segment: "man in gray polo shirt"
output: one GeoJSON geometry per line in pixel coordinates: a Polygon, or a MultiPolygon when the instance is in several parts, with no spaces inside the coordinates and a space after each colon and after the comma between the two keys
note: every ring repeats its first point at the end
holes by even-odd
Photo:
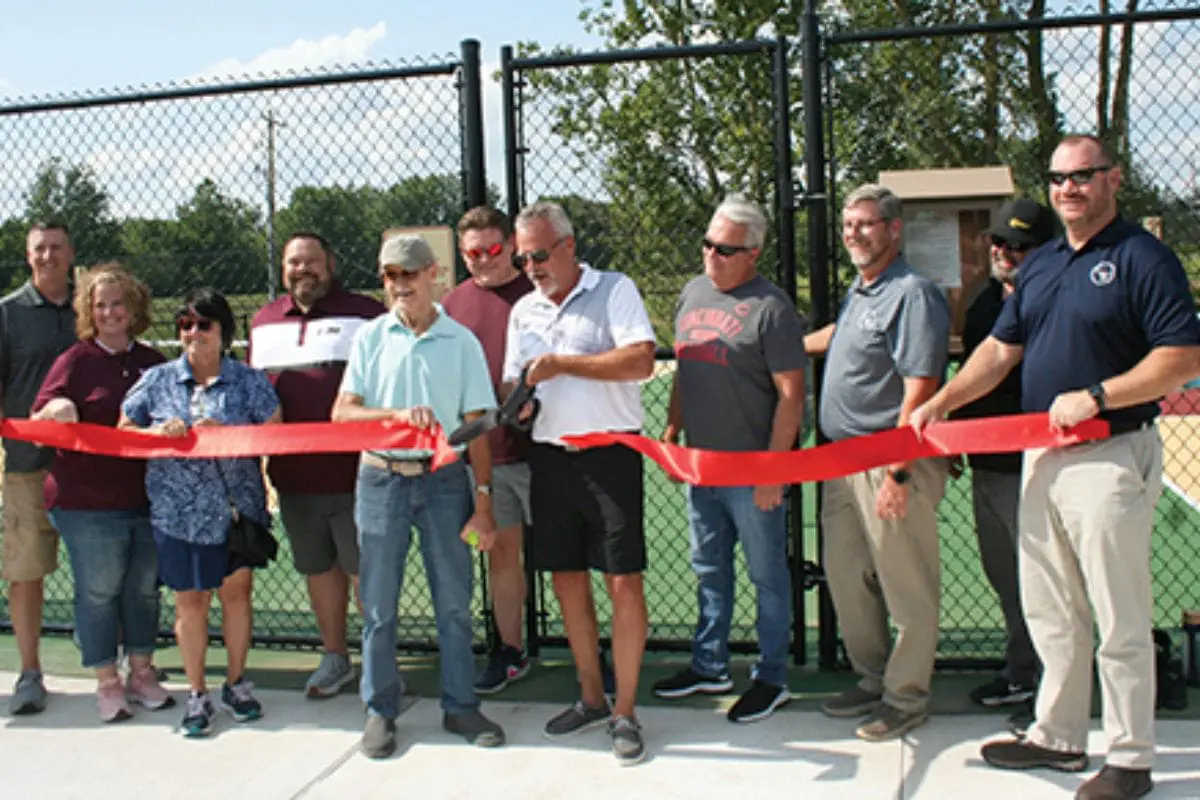
{"type": "MultiPolygon", "coordinates": [[[[821,710],[832,717],[868,717],[855,731],[862,740],[881,741],[895,738],[925,722],[938,635],[940,576],[936,508],[945,488],[946,464],[941,458],[885,466],[823,483],[823,561],[849,658],[860,679],[857,685],[824,703],[821,710]],[[897,632],[890,654],[889,614],[897,632]]],[[[951,315],[944,296],[932,282],[913,271],[900,254],[902,231],[900,199],[883,186],[863,185],[850,194],[843,209],[843,241],[858,273],[836,322],[804,339],[808,353],[826,353],[825,383],[820,400],[819,423],[824,434],[834,442],[906,425],[910,413],[934,394],[944,377],[951,315]]]]}
{"type": "MultiPolygon", "coordinates": [[[[758,205],[734,196],[717,208],[703,241],[704,273],[688,283],[680,296],[675,321],[676,370],[663,440],[677,445],[683,432],[690,447],[723,451],[785,451],[794,448],[803,416],[806,355],[797,345],[805,331],[791,298],[756,272],[766,229],[766,219],[758,205]]],[[[729,721],[745,723],[765,719],[788,700],[787,663],[792,616],[792,595],[788,569],[785,487],[776,485],[722,487],[692,486],[688,488],[692,564],[698,579],[699,617],[689,667],[654,684],[659,697],[676,698],[698,693],[718,694],[730,691],[728,637],[734,602],[734,546],[740,541],[757,595],[756,624],[761,655],[752,672],[752,684],[727,714],[729,721]]]]}
{"type": "MultiPolygon", "coordinates": [[[[24,442],[5,439],[3,567],[0,576],[9,582],[9,611],[21,661],[21,672],[9,702],[11,714],[32,714],[44,710],[46,696],[39,659],[39,640],[44,602],[44,578],[57,568],[58,538],[45,513],[43,485],[54,451],[24,442]]],[[[55,359],[76,341],[75,314],[71,306],[69,275],[74,253],[66,225],[50,222],[33,224],[27,236],[27,259],[32,272],[30,281],[0,301],[0,383],[4,417],[27,418],[34,399],[55,359]]]]}

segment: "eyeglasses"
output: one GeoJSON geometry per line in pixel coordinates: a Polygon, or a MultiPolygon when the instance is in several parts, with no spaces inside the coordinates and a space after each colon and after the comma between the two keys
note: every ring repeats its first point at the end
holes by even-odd
{"type": "Polygon", "coordinates": [[[464,258],[473,261],[479,260],[486,256],[493,258],[498,257],[503,251],[505,243],[499,242],[484,248],[472,248],[462,251],[464,258]]]}
{"type": "Polygon", "coordinates": [[[843,221],[842,228],[844,233],[852,233],[858,230],[869,230],[886,221],[882,218],[874,218],[865,220],[849,220],[843,221]]]}
{"type": "Polygon", "coordinates": [[[512,259],[514,266],[518,269],[524,269],[528,261],[538,264],[544,263],[550,258],[551,252],[569,237],[562,237],[552,244],[549,249],[541,249],[525,253],[514,253],[512,259]]]}
{"type": "Polygon", "coordinates": [[[179,332],[190,332],[195,329],[201,332],[209,332],[213,326],[213,320],[201,317],[184,316],[176,317],[176,327],[179,332]]]}
{"type": "Polygon", "coordinates": [[[1085,186],[1091,183],[1096,174],[1108,172],[1113,169],[1115,165],[1102,165],[1066,172],[1051,171],[1047,173],[1048,181],[1055,186],[1062,186],[1069,180],[1077,186],[1085,186]]]}
{"type": "Polygon", "coordinates": [[[737,254],[757,249],[752,247],[719,243],[714,242],[705,237],[702,241],[703,249],[715,251],[721,258],[728,258],[737,254]]]}
{"type": "Polygon", "coordinates": [[[998,236],[991,237],[991,246],[1001,249],[1007,250],[1013,252],[1024,252],[1031,249],[1032,245],[1026,244],[1018,244],[1012,243],[998,236]]]}

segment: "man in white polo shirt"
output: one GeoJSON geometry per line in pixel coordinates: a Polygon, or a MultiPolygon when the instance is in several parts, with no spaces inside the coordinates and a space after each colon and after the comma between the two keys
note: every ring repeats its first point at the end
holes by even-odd
{"type": "Polygon", "coordinates": [[[622,765],[637,763],[646,753],[633,706],[648,625],[642,577],[646,564],[641,456],[620,445],[578,451],[564,444],[563,436],[600,432],[639,432],[644,415],[638,382],[653,373],[655,336],[635,283],[620,273],[599,272],[577,262],[572,224],[559,204],[535,203],[516,217],[516,261],[537,288],[519,300],[512,310],[507,335],[504,379],[510,386],[527,367],[526,382],[536,387],[541,409],[534,423],[529,455],[533,525],[530,550],[534,567],[551,572],[581,686],[582,698],[546,724],[545,736],[556,740],[608,722],[614,754],[622,765]],[[613,608],[612,632],[616,685],[616,706],[610,709],[602,684],[595,605],[590,588],[590,568],[602,571],[613,608]]]}

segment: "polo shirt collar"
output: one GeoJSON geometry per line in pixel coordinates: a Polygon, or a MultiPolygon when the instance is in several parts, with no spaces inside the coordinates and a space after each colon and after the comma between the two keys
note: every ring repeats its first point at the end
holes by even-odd
{"type": "Polygon", "coordinates": [[[885,284],[907,271],[908,267],[902,256],[898,254],[885,268],[875,280],[869,284],[864,284],[861,274],[856,277],[851,290],[860,294],[875,295],[882,291],[885,284]]]}
{"type": "MultiPolygon", "coordinates": [[[[185,384],[195,383],[194,375],[185,353],[171,363],[174,373],[174,379],[176,383],[185,384]]],[[[215,382],[226,382],[230,372],[232,361],[226,356],[221,356],[220,371],[215,382]]]]}
{"type": "Polygon", "coordinates": [[[1130,233],[1130,228],[1137,229],[1135,225],[1117,214],[1110,222],[1077,250],[1072,249],[1065,234],[1055,241],[1055,250],[1076,253],[1085,251],[1095,247],[1101,247],[1115,245],[1127,237],[1130,233]]]}
{"type": "Polygon", "coordinates": [[[565,308],[573,298],[596,287],[600,280],[599,273],[584,262],[579,262],[581,274],[575,285],[564,299],[561,304],[556,304],[540,291],[540,289],[536,290],[536,296],[543,305],[556,308],[565,308]]]}
{"type": "Polygon", "coordinates": [[[337,279],[334,277],[326,294],[315,302],[308,312],[303,311],[295,302],[294,298],[289,291],[283,311],[285,316],[299,316],[312,315],[322,312],[328,313],[326,306],[334,300],[339,300],[341,295],[344,291],[337,279]]]}
{"type": "Polygon", "coordinates": [[[43,294],[36,287],[31,280],[27,280],[22,288],[31,305],[38,306],[49,306],[59,309],[66,309],[71,307],[71,299],[73,295],[70,285],[68,285],[68,293],[66,301],[61,304],[56,304],[52,302],[43,294]]]}
{"type": "Polygon", "coordinates": [[[388,321],[387,326],[389,331],[397,331],[418,338],[436,338],[452,335],[450,321],[441,303],[434,302],[434,308],[438,311],[438,316],[430,327],[424,332],[418,336],[407,326],[402,323],[393,308],[387,312],[388,321]]]}

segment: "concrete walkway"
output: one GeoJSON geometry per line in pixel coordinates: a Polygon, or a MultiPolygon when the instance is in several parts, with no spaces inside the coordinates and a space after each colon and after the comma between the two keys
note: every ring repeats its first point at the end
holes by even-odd
{"type": "MultiPolygon", "coordinates": [[[[1084,776],[1049,773],[1007,773],[985,767],[979,757],[979,744],[998,734],[999,715],[938,715],[902,741],[872,745],[855,739],[850,722],[827,719],[815,711],[782,711],[763,723],[734,727],[717,710],[654,706],[640,711],[650,751],[644,763],[625,769],[614,763],[604,731],[593,731],[566,743],[550,743],[541,736],[542,725],[560,706],[538,702],[486,702],[484,710],[506,728],[509,745],[497,750],[475,749],[441,730],[441,713],[435,700],[415,698],[399,720],[399,751],[389,760],[374,763],[357,752],[363,716],[357,697],[347,694],[324,702],[307,701],[297,691],[261,690],[266,718],[241,726],[222,713],[212,738],[188,741],[177,733],[181,709],[139,714],[129,722],[104,727],[95,719],[91,680],[48,678],[52,696],[46,713],[30,717],[0,717],[0,796],[8,798],[338,798],[605,798],[711,798],[753,800],[758,791],[805,798],[957,798],[1011,800],[1070,797],[1084,776]]],[[[1200,798],[1200,723],[1189,720],[1159,722],[1161,752],[1152,799],[1200,798]]],[[[0,708],[7,708],[7,690],[16,676],[0,670],[0,708]]],[[[1089,745],[1093,754],[1102,752],[1103,741],[1096,731],[1089,745]]]]}

